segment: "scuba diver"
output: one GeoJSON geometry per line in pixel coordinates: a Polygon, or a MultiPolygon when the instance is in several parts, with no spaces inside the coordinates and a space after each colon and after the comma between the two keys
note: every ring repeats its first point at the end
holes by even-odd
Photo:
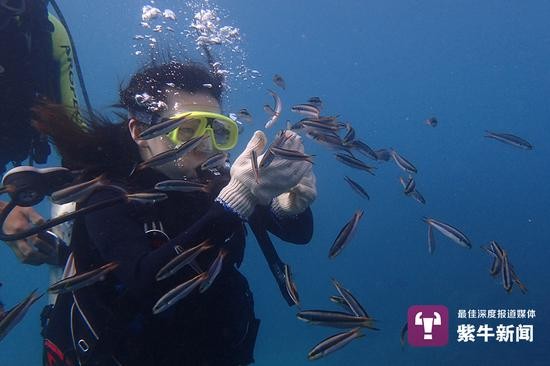
{"type": "MultiPolygon", "coordinates": [[[[259,322],[254,313],[253,298],[246,279],[238,270],[243,259],[246,233],[244,223],[259,222],[264,228],[285,241],[297,244],[307,244],[312,238],[313,222],[310,205],[316,197],[316,184],[311,162],[274,158],[258,172],[252,160],[262,161],[267,139],[263,132],[256,131],[244,150],[230,167],[225,154],[236,145],[239,133],[236,122],[221,114],[222,77],[201,64],[172,62],[148,66],[136,73],[120,93],[121,104],[128,111],[124,122],[117,124],[94,117],[89,122],[89,130],[79,129],[61,106],[45,104],[36,108],[37,129],[52,138],[66,168],[80,172],[78,181],[84,185],[66,190],[67,196],[78,201],[76,212],[108,202],[115,203],[77,217],[74,222],[70,247],[72,252],[65,270],[66,276],[82,274],[112,263],[118,266],[101,281],[58,296],[44,333],[44,364],[49,366],[72,365],[246,365],[254,362],[253,353],[259,322]],[[159,271],[177,256],[201,245],[201,250],[193,262],[168,277],[157,280],[159,271]],[[191,291],[179,301],[161,301],[167,293],[197,278],[201,280],[201,288],[191,291]],[[165,124],[180,123],[169,131],[163,130],[165,124]],[[146,136],[154,129],[157,137],[146,136]]],[[[285,131],[279,147],[304,152],[301,138],[292,131],[285,131]]]]}
{"type": "MultiPolygon", "coordinates": [[[[55,2],[50,1],[58,17],[48,14],[48,0],[0,0],[0,129],[2,133],[0,137],[0,172],[4,172],[8,163],[18,166],[25,160],[29,160],[29,165],[46,163],[50,150],[47,137],[36,130],[32,125],[32,114],[31,109],[40,99],[65,105],[73,116],[70,123],[75,123],[81,128],[86,128],[84,119],[79,116],[78,100],[74,83],[76,73],[81,81],[81,74],[68,30],[64,25],[64,19],[55,2]]],[[[27,238],[6,242],[17,257],[22,263],[34,265],[49,264],[53,265],[64,264],[65,252],[59,254],[57,248],[52,243],[37,236],[32,236],[27,238]]],[[[46,221],[31,207],[16,207],[11,213],[3,228],[7,233],[16,233],[46,221]]],[[[92,111],[82,80],[80,85],[88,111],[92,111]]],[[[0,209],[4,208],[6,204],[0,201],[0,209]]],[[[53,214],[59,209],[55,205],[53,214]]]]}

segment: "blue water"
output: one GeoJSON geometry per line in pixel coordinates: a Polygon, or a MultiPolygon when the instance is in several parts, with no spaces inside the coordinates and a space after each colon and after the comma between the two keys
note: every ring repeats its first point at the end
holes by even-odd
{"type": "MultiPolygon", "coordinates": [[[[264,88],[274,88],[270,77],[277,72],[286,79],[287,91],[278,90],[286,109],[281,121],[298,119],[288,108],[316,94],[325,102],[324,114],[337,114],[354,125],[358,135],[374,148],[394,147],[418,167],[417,186],[427,200],[425,207],[404,196],[397,177],[405,175],[391,162],[379,165],[375,177],[339,164],[328,151],[306,139],[306,150],[317,155],[314,169],[318,179],[318,198],[313,205],[316,232],[309,246],[292,246],[273,238],[282,258],[292,266],[304,308],[332,308],[327,297],[335,293],[329,279],[335,277],[354,293],[382,328],[317,362],[322,365],[548,365],[550,333],[550,277],[547,273],[549,256],[550,140],[550,68],[550,3],[543,1],[345,1],[337,5],[332,1],[218,1],[214,3],[229,15],[223,21],[242,29],[248,66],[261,71],[263,85],[237,79],[225,103],[226,113],[247,107],[255,117],[254,125],[247,127],[235,152],[240,151],[254,130],[262,128],[266,117],[261,106],[272,101],[264,88]],[[417,304],[444,304],[450,309],[450,344],[441,348],[400,347],[399,333],[409,306],[417,304]],[[516,343],[456,343],[457,324],[534,324],[534,343],[516,343]],[[489,277],[490,258],[478,246],[496,239],[508,252],[518,274],[530,291],[524,296],[516,288],[508,295],[498,280],[489,277]],[[435,217],[459,227],[474,243],[469,251],[436,234],[437,248],[433,255],[427,254],[427,233],[421,216],[435,217]],[[458,320],[457,309],[536,309],[536,319],[458,320]],[[339,230],[357,208],[366,211],[355,238],[335,260],[328,260],[328,250],[339,230]],[[536,146],[533,151],[523,151],[483,137],[485,129],[518,134],[536,146]],[[372,200],[362,200],[343,181],[344,174],[364,185],[372,200]],[[435,129],[422,123],[433,114],[441,121],[435,129]]],[[[59,1],[76,42],[93,106],[101,110],[116,102],[119,83],[127,79],[144,59],[134,55],[132,35],[142,33],[139,23],[142,3],[135,1],[59,1]]],[[[296,310],[285,305],[253,238],[249,238],[243,269],[254,291],[257,315],[262,321],[255,354],[257,365],[306,365],[308,349],[334,331],[308,325],[295,319],[296,310]]],[[[25,319],[0,345],[0,365],[39,365],[41,349],[38,322],[41,303],[33,308],[25,319]]],[[[10,307],[33,289],[47,287],[47,269],[20,265],[6,246],[1,246],[0,299],[10,307]]],[[[155,1],[159,8],[185,9],[180,1],[155,1]]],[[[47,215],[48,205],[42,204],[39,211],[47,215]]]]}

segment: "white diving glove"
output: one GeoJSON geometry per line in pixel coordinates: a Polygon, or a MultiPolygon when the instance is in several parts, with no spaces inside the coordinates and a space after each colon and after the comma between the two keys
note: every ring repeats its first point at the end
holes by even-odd
{"type": "Polygon", "coordinates": [[[271,209],[277,217],[281,217],[297,215],[305,211],[317,197],[316,178],[311,167],[306,172],[298,184],[290,189],[290,191],[281,194],[274,199],[271,204],[271,209]]]}
{"type": "MultiPolygon", "coordinates": [[[[216,201],[236,212],[243,219],[248,219],[257,204],[267,205],[276,197],[285,192],[289,191],[298,184],[306,172],[311,169],[311,163],[303,160],[290,160],[277,157],[266,167],[259,169],[259,179],[257,183],[252,166],[252,151],[255,151],[258,157],[258,166],[262,158],[262,153],[267,143],[267,139],[263,131],[256,131],[244,150],[231,167],[230,173],[231,179],[227,186],[222,189],[216,201]]],[[[280,147],[285,149],[303,151],[303,145],[300,137],[295,132],[287,131],[288,137],[280,147]]]]}

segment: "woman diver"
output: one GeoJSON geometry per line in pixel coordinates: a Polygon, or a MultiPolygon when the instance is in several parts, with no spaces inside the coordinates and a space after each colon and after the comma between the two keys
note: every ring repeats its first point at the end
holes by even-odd
{"type": "MultiPolygon", "coordinates": [[[[133,76],[121,93],[121,103],[128,112],[127,123],[113,124],[93,118],[88,131],[70,127],[62,107],[44,105],[37,112],[37,127],[52,138],[66,167],[82,171],[81,181],[87,181],[101,175],[96,189],[76,206],[80,208],[127,194],[153,191],[156,184],[163,181],[188,179],[203,188],[186,192],[167,189],[168,199],[161,201],[131,200],[78,217],[74,223],[71,244],[73,273],[83,273],[111,262],[119,266],[101,282],[59,296],[45,331],[45,365],[245,365],[253,362],[253,351],[259,323],[254,314],[252,295],[245,277],[237,270],[243,259],[246,231],[243,223],[251,218],[261,221],[269,231],[288,242],[304,245],[311,240],[313,225],[309,206],[316,196],[315,177],[308,161],[275,159],[256,176],[251,158],[257,155],[259,160],[267,142],[264,132],[256,131],[243,152],[230,168],[223,157],[219,166],[204,167],[203,162],[235,147],[238,137],[236,122],[221,114],[222,78],[199,64],[170,62],[144,68],[133,76]],[[224,259],[221,272],[205,292],[195,290],[182,300],[158,314],[153,314],[153,306],[166,292],[208,270],[222,250],[224,259]],[[180,253],[207,241],[209,245],[196,259],[194,265],[185,267],[171,277],[157,281],[155,277],[160,269],[180,253]],[[195,138],[199,138],[194,149],[177,159],[158,165],[146,162],[195,138]],[[180,126],[169,133],[143,140],[143,132],[160,123],[180,118],[180,126]]],[[[280,147],[303,151],[301,138],[288,130],[280,147]]]]}

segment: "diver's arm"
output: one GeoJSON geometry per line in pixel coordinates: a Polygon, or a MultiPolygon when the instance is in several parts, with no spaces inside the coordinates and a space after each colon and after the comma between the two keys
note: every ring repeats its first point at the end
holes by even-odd
{"type": "Polygon", "coordinates": [[[284,241],[295,244],[307,244],[311,240],[313,233],[313,219],[311,210],[309,207],[301,213],[292,216],[276,215],[269,206],[256,206],[253,215],[260,215],[261,222],[265,222],[266,229],[284,241]]]}
{"type": "MultiPolygon", "coordinates": [[[[214,203],[209,211],[200,219],[183,232],[157,249],[151,250],[150,241],[144,233],[143,224],[133,218],[133,212],[132,203],[123,203],[85,215],[85,221],[86,228],[93,244],[106,262],[114,261],[120,264],[115,273],[123,284],[131,291],[138,294],[155,284],[155,276],[159,269],[178,254],[176,246],[187,247],[197,244],[208,236],[213,244],[220,243],[230,234],[241,221],[237,216],[227,211],[221,205],[214,203]]],[[[103,190],[93,194],[87,201],[85,205],[91,205],[115,197],[120,193],[113,191],[103,190]]]]}

